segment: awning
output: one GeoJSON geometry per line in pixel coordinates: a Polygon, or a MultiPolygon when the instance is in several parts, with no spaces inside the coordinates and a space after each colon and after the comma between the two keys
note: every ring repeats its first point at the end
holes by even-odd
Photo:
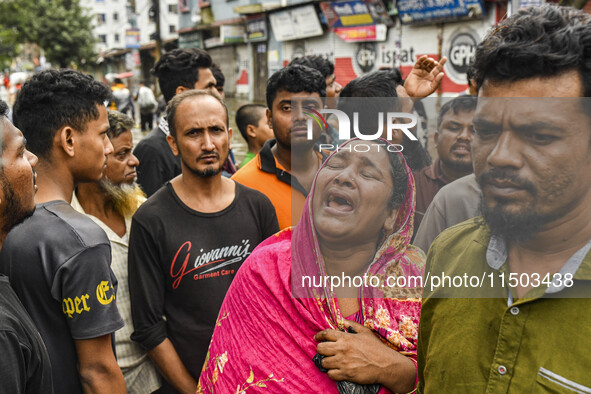
{"type": "Polygon", "coordinates": [[[239,17],[235,18],[229,19],[224,20],[216,21],[210,24],[204,25],[199,25],[178,30],[178,34],[188,33],[196,31],[207,30],[215,28],[224,25],[232,25],[243,24],[247,18],[244,17],[239,17]]]}
{"type": "Polygon", "coordinates": [[[101,54],[101,57],[105,58],[109,58],[113,57],[122,56],[126,54],[131,52],[131,50],[129,49],[111,49],[106,51],[101,54]]]}

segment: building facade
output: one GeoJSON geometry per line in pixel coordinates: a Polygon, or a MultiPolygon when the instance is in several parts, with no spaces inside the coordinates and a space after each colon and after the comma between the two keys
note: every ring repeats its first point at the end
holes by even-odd
{"type": "Polygon", "coordinates": [[[307,55],[322,55],[334,62],[337,81],[343,86],[356,77],[381,68],[399,67],[405,77],[418,57],[424,54],[437,58],[447,56],[446,75],[440,92],[444,95],[455,95],[467,89],[466,71],[478,42],[506,13],[507,2],[484,3],[480,0],[459,2],[455,0],[399,0],[396,8],[393,1],[386,0],[326,1],[305,1],[301,0],[267,1],[238,0],[227,1],[179,0],[179,47],[196,47],[206,49],[221,67],[227,78],[226,94],[243,95],[253,101],[264,102],[265,83],[269,75],[283,67],[295,57],[307,55]],[[457,12],[463,3],[465,13],[457,12]]]}

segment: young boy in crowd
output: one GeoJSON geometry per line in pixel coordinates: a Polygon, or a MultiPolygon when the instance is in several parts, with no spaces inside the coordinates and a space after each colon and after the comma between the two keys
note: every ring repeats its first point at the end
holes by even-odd
{"type": "Polygon", "coordinates": [[[268,124],[266,114],[266,107],[259,104],[246,104],[239,108],[236,115],[236,124],[241,134],[248,146],[248,150],[240,166],[240,168],[254,158],[261,149],[265,142],[273,137],[273,131],[268,124]]]}

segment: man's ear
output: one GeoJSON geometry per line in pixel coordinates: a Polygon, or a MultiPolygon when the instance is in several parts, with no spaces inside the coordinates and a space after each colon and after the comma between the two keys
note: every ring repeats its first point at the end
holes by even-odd
{"type": "Polygon", "coordinates": [[[75,145],[78,141],[77,140],[79,133],[69,126],[64,126],[57,131],[54,141],[64,152],[67,156],[73,157],[75,153],[75,145]]]}
{"type": "Polygon", "coordinates": [[[189,88],[182,86],[178,86],[175,91],[175,95],[177,95],[182,92],[186,90],[189,90],[189,88]]]}
{"type": "Polygon", "coordinates": [[[266,111],[267,123],[270,128],[273,129],[272,119],[272,115],[271,110],[267,108],[266,111]]]}
{"type": "Polygon", "coordinates": [[[440,132],[436,131],[433,136],[434,146],[437,147],[439,133],[440,132]]]}
{"type": "Polygon", "coordinates": [[[176,140],[172,135],[168,135],[166,138],[167,141],[170,147],[170,148],[175,156],[179,156],[179,152],[176,140]]]}
{"type": "Polygon", "coordinates": [[[386,236],[393,234],[395,230],[394,227],[398,214],[399,209],[392,209],[390,213],[386,218],[385,222],[384,223],[383,231],[386,236]]]}
{"type": "Polygon", "coordinates": [[[233,130],[230,126],[228,129],[228,142],[229,140],[228,144],[230,150],[231,148],[232,142],[233,130]]]}
{"type": "Polygon", "coordinates": [[[257,136],[255,129],[256,131],[256,129],[254,125],[250,125],[250,123],[247,127],[246,132],[247,136],[251,139],[255,139],[257,136]]]}

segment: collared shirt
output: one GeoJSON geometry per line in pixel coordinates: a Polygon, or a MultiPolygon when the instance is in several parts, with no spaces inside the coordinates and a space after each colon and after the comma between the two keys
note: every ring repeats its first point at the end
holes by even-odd
{"type": "Polygon", "coordinates": [[[415,235],[429,205],[435,196],[442,187],[450,183],[450,180],[446,178],[441,170],[440,160],[437,158],[433,164],[414,173],[416,189],[416,204],[414,226],[415,235]]]}
{"type": "Polygon", "coordinates": [[[122,238],[108,226],[95,216],[86,214],[74,192],[71,204],[75,210],[86,215],[104,230],[111,244],[112,259],[111,268],[118,280],[119,286],[116,301],[120,314],[125,323],[124,327],[115,332],[115,343],[118,363],[123,373],[127,388],[129,393],[151,393],[161,386],[159,375],[147,354],[138,344],[132,341],[130,337],[134,330],[132,321],[128,281],[128,242],[131,223],[131,217],[125,217],[125,223],[126,231],[122,238]]]}
{"type": "Polygon", "coordinates": [[[575,253],[564,265],[552,281],[531,290],[522,298],[514,300],[514,293],[508,291],[510,274],[506,262],[507,253],[504,243],[498,238],[491,239],[488,229],[482,222],[482,218],[475,218],[444,231],[433,243],[428,255],[426,275],[441,277],[443,273],[452,279],[460,276],[484,278],[485,293],[479,295],[489,298],[469,298],[464,296],[479,294],[472,291],[445,292],[440,286],[431,290],[426,283],[419,330],[418,358],[419,368],[419,391],[427,393],[523,393],[551,392],[556,393],[591,393],[591,312],[591,252],[591,242],[575,253]],[[567,274],[574,274],[572,282],[566,282],[567,274]],[[443,296],[456,296],[462,298],[439,298],[443,296]]]}
{"type": "Polygon", "coordinates": [[[246,186],[261,192],[268,197],[275,208],[279,224],[280,229],[296,225],[302,213],[305,199],[308,193],[301,185],[277,160],[270,149],[276,144],[276,139],[271,139],[265,143],[260,152],[248,163],[232,176],[232,179],[246,186]]]}
{"type": "Polygon", "coordinates": [[[480,188],[476,180],[474,173],[456,180],[443,187],[434,197],[427,209],[419,227],[415,222],[416,235],[413,244],[418,247],[427,252],[431,244],[438,235],[446,229],[464,221],[479,215],[479,204],[481,192],[480,188]]]}

